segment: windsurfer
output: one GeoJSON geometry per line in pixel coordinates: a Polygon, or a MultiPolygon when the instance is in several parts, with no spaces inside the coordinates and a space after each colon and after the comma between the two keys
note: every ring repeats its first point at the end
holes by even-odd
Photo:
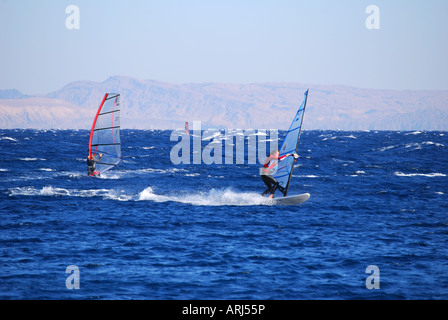
{"type": "Polygon", "coordinates": [[[261,178],[266,185],[268,189],[261,194],[264,196],[270,192],[269,198],[273,198],[276,190],[279,189],[285,195],[285,189],[281,186],[280,186],[278,181],[272,176],[277,170],[278,163],[284,159],[289,156],[294,156],[295,159],[298,159],[299,156],[296,154],[287,154],[279,157],[279,150],[275,150],[270,153],[270,155],[265,161],[263,166],[260,171],[261,178]]]}
{"type": "Polygon", "coordinates": [[[99,159],[97,160],[95,159],[95,155],[89,155],[87,159],[88,171],[88,175],[91,176],[99,176],[99,172],[97,171],[95,171],[95,164],[100,161],[102,157],[102,153],[99,154],[99,159]]]}

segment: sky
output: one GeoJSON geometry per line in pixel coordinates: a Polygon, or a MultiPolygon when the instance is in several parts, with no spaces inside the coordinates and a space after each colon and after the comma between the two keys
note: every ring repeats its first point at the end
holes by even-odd
{"type": "Polygon", "coordinates": [[[16,89],[25,94],[46,94],[59,89],[71,82],[85,80],[101,82],[112,76],[116,75],[176,83],[223,82],[228,83],[293,82],[305,84],[328,85],[346,85],[364,88],[402,90],[448,90],[448,0],[442,0],[318,0],[312,1],[290,0],[41,0],[0,0],[0,89],[16,89]],[[66,11],[71,4],[79,8],[79,19],[74,19],[73,11],[66,11]],[[369,5],[375,5],[378,11],[365,11],[369,5]],[[376,29],[367,28],[366,19],[369,26],[377,22],[376,29]],[[79,23],[79,28],[73,28],[75,21],[79,23]]]}

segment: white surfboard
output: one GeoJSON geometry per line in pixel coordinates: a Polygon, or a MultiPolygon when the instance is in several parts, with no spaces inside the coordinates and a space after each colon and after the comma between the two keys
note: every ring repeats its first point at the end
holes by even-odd
{"type": "Polygon", "coordinates": [[[309,193],[305,193],[303,194],[290,196],[284,197],[274,198],[273,200],[276,205],[295,205],[300,204],[304,202],[309,199],[310,195],[309,193]]]}

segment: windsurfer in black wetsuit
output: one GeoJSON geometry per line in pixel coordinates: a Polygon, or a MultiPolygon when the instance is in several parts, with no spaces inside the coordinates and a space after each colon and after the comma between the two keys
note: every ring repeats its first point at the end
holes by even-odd
{"type": "Polygon", "coordinates": [[[89,155],[87,159],[88,171],[88,176],[98,176],[100,175],[98,171],[95,171],[95,166],[96,162],[99,162],[102,157],[102,153],[99,154],[99,159],[97,160],[95,160],[95,156],[93,155],[89,155]]]}
{"type": "Polygon", "coordinates": [[[279,150],[273,150],[270,155],[265,161],[263,166],[260,171],[261,178],[266,185],[267,186],[267,190],[261,194],[264,196],[270,192],[269,198],[273,198],[275,192],[278,188],[284,195],[285,193],[284,188],[280,186],[278,181],[272,176],[277,170],[278,163],[284,159],[289,156],[294,156],[295,159],[298,159],[299,156],[296,154],[287,154],[279,157],[279,150]]]}

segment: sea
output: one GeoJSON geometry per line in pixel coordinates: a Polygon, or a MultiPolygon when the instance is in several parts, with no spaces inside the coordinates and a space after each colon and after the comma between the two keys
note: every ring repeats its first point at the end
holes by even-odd
{"type": "MultiPolygon", "coordinates": [[[[244,163],[224,160],[232,156],[222,151],[222,162],[216,156],[213,163],[198,162],[173,163],[173,149],[180,140],[173,141],[170,130],[121,130],[123,161],[99,177],[88,177],[86,161],[89,130],[10,130],[0,129],[0,300],[326,300],[446,300],[448,294],[448,132],[424,131],[337,131],[303,130],[298,149],[299,161],[295,164],[288,195],[310,193],[309,200],[299,205],[280,206],[260,194],[266,189],[259,175],[260,162],[251,163],[246,137],[244,163]]],[[[200,153],[210,149],[210,141],[201,140],[200,153]]],[[[278,131],[279,142],[284,138],[285,131],[278,131]]]]}

